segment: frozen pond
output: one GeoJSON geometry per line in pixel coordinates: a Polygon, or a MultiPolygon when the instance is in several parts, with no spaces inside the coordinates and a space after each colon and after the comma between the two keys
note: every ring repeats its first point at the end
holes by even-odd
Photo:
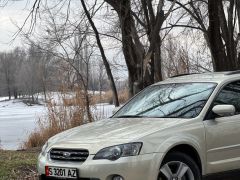
{"type": "MultiPolygon", "coordinates": [[[[20,148],[21,144],[25,141],[28,135],[37,127],[37,123],[38,119],[46,114],[46,107],[40,105],[28,106],[18,100],[4,101],[3,102],[4,98],[0,98],[0,148],[11,150],[15,150],[20,148]]],[[[107,104],[99,104],[91,108],[94,114],[95,119],[98,120],[107,117],[111,116],[114,106],[107,104]]]]}
{"type": "Polygon", "coordinates": [[[1,101],[0,104],[0,147],[4,149],[18,149],[29,134],[30,133],[34,130],[37,125],[37,122],[38,118],[46,113],[46,108],[43,106],[38,105],[32,106],[28,106],[21,102],[17,100],[13,100],[9,101],[1,101]]]}

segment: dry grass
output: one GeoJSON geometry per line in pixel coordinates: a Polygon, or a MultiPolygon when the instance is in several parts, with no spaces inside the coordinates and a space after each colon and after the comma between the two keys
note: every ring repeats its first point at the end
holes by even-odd
{"type": "MultiPolygon", "coordinates": [[[[94,102],[95,104],[102,103],[106,103],[113,104],[113,98],[112,91],[108,91],[104,92],[101,96],[101,98],[99,94],[95,95],[94,94],[91,98],[93,103],[94,102]]],[[[120,104],[124,104],[129,98],[128,91],[129,90],[125,89],[123,90],[122,90],[118,92],[118,96],[120,104]]]]}
{"type": "Polygon", "coordinates": [[[90,122],[87,120],[86,111],[86,106],[83,99],[83,94],[82,96],[81,91],[77,91],[74,96],[70,98],[66,98],[66,97],[65,93],[61,93],[58,98],[57,102],[54,100],[49,101],[47,105],[48,109],[48,113],[47,117],[43,117],[39,119],[38,126],[38,128],[32,133],[30,135],[27,140],[22,146],[23,149],[27,149],[37,147],[41,147],[48,139],[56,134],[68,129],[84,124],[90,122]]]}
{"type": "Polygon", "coordinates": [[[120,104],[124,104],[125,103],[129,100],[129,96],[128,91],[127,89],[123,90],[118,92],[118,96],[120,104]]]}
{"type": "Polygon", "coordinates": [[[36,166],[37,161],[37,157],[39,153],[38,151],[1,151],[0,149],[0,179],[3,180],[38,180],[37,175],[38,177],[36,166]]]}
{"type": "Polygon", "coordinates": [[[110,100],[111,102],[112,95],[111,91],[106,91],[108,92],[102,92],[101,96],[100,94],[95,94],[91,96],[91,102],[95,104],[104,103],[109,103],[110,100]]]}
{"type": "MultiPolygon", "coordinates": [[[[86,110],[85,95],[81,90],[77,89],[76,90],[71,97],[66,91],[62,91],[59,95],[58,100],[54,99],[55,100],[49,100],[47,104],[48,111],[47,113],[47,117],[40,117],[38,124],[38,128],[32,133],[31,133],[26,142],[23,142],[22,149],[27,149],[36,147],[40,147],[51,137],[65,130],[90,122],[92,120],[88,120],[86,110]]],[[[98,95],[92,95],[90,98],[90,105],[94,106],[94,104],[99,103],[108,103],[112,104],[113,103],[111,90],[107,92],[103,93],[101,97],[98,95]]],[[[128,90],[123,90],[118,93],[119,95],[119,100],[121,104],[125,103],[128,99],[128,90]]]]}

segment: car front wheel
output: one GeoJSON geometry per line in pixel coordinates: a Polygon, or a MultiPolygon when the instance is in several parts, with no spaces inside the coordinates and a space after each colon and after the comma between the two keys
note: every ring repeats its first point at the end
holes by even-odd
{"type": "Polygon", "coordinates": [[[199,168],[193,159],[187,155],[183,153],[178,152],[174,152],[167,155],[167,156],[164,160],[160,169],[158,180],[201,180],[201,174],[199,168]]]}

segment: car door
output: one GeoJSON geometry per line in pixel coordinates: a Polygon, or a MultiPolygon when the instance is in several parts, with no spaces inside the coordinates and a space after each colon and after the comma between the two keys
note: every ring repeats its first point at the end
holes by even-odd
{"type": "Polygon", "coordinates": [[[226,117],[214,117],[211,111],[207,117],[208,117],[204,122],[206,133],[206,139],[207,147],[206,145],[207,155],[207,173],[213,173],[231,170],[240,169],[240,81],[230,83],[223,87],[219,93],[216,97],[211,107],[211,108],[217,105],[227,104],[230,105],[234,105],[236,109],[235,115],[226,117]]]}

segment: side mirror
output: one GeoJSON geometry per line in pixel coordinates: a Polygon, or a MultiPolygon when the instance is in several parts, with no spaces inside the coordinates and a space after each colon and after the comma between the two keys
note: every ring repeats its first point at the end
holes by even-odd
{"type": "Polygon", "coordinates": [[[119,107],[115,107],[112,111],[112,114],[115,114],[121,107],[122,106],[117,106],[119,107]]]}
{"type": "Polygon", "coordinates": [[[235,115],[236,110],[234,106],[232,105],[217,105],[215,106],[214,106],[212,110],[213,112],[214,113],[220,116],[220,117],[224,117],[231,116],[235,115]]]}

